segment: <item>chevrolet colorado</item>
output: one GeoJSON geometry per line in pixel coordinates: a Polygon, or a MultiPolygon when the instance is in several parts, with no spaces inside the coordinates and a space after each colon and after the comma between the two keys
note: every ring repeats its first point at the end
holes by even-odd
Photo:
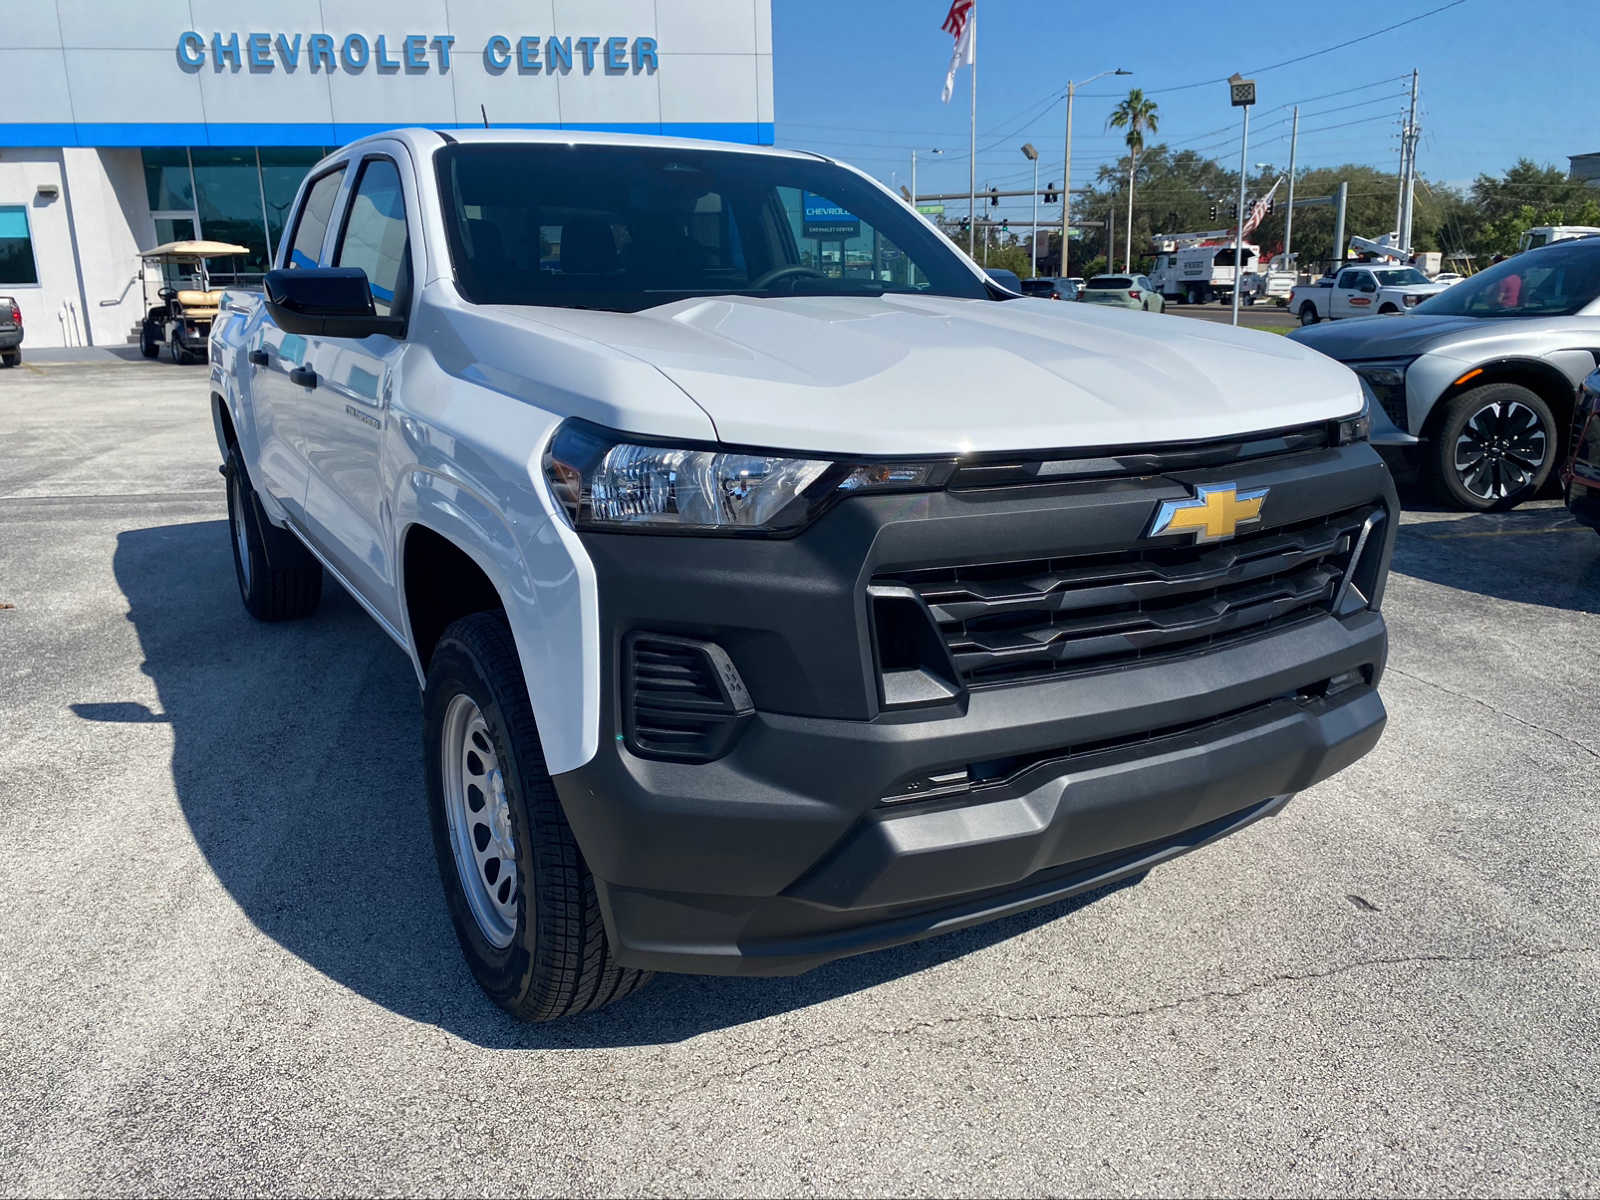
{"type": "Polygon", "coordinates": [[[422,688],[427,797],[444,892],[467,963],[491,998],[522,1018],[549,1019],[625,996],[655,970],[780,974],[1010,914],[1130,876],[1263,817],[1372,748],[1386,719],[1376,688],[1388,647],[1380,606],[1398,512],[1390,476],[1369,444],[1364,386],[1345,366],[1278,337],[1011,296],[880,184],[816,154],[618,135],[412,129],[376,135],[330,154],[306,178],[261,296],[229,292],[212,333],[210,385],[240,594],[250,614],[266,621],[309,615],[331,574],[409,655],[422,688]]]}

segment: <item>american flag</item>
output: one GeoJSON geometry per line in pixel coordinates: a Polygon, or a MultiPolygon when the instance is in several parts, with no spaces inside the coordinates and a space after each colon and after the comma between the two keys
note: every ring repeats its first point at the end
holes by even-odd
{"type": "Polygon", "coordinates": [[[1247,220],[1243,228],[1243,236],[1248,237],[1267,215],[1269,205],[1278,185],[1283,181],[1281,175],[1266,194],[1257,200],[1250,210],[1247,220]]]}
{"type": "Polygon", "coordinates": [[[975,0],[952,0],[949,11],[942,26],[943,30],[952,34],[955,42],[942,94],[943,102],[948,103],[953,91],[956,72],[963,63],[971,65],[975,58],[975,0]]]}

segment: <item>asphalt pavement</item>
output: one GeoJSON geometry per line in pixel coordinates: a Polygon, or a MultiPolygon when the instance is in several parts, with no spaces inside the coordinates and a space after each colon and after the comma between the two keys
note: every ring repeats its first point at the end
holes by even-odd
{"type": "Polygon", "coordinates": [[[1393,651],[1383,689],[1391,722],[1376,752],[1271,818],[1108,894],[778,981],[666,976],[615,1008],[554,1026],[519,1026],[483,1000],[461,962],[443,906],[423,812],[417,686],[404,656],[332,583],[316,618],[281,627],[252,623],[237,601],[203,369],[155,361],[0,370],[0,1106],[0,1194],[1024,1194],[1600,1194],[1600,794],[1599,539],[1547,501],[1500,516],[1407,511],[1387,598],[1393,651]]]}

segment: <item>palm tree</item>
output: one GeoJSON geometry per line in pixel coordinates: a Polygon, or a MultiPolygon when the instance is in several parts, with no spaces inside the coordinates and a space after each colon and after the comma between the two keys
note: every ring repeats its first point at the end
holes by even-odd
{"type": "Polygon", "coordinates": [[[1142,89],[1133,88],[1108,119],[1108,126],[1127,130],[1125,142],[1129,149],[1128,210],[1126,230],[1124,273],[1131,269],[1132,214],[1135,170],[1138,156],[1144,147],[1144,131],[1157,132],[1159,123],[1158,105],[1144,96],[1142,89]]]}

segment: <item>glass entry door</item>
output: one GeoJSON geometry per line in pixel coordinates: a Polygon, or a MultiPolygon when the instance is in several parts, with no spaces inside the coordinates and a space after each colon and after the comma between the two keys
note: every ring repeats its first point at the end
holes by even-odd
{"type": "Polygon", "coordinates": [[[160,245],[179,240],[195,240],[197,236],[197,221],[193,211],[167,210],[152,213],[155,230],[156,244],[160,245]]]}

